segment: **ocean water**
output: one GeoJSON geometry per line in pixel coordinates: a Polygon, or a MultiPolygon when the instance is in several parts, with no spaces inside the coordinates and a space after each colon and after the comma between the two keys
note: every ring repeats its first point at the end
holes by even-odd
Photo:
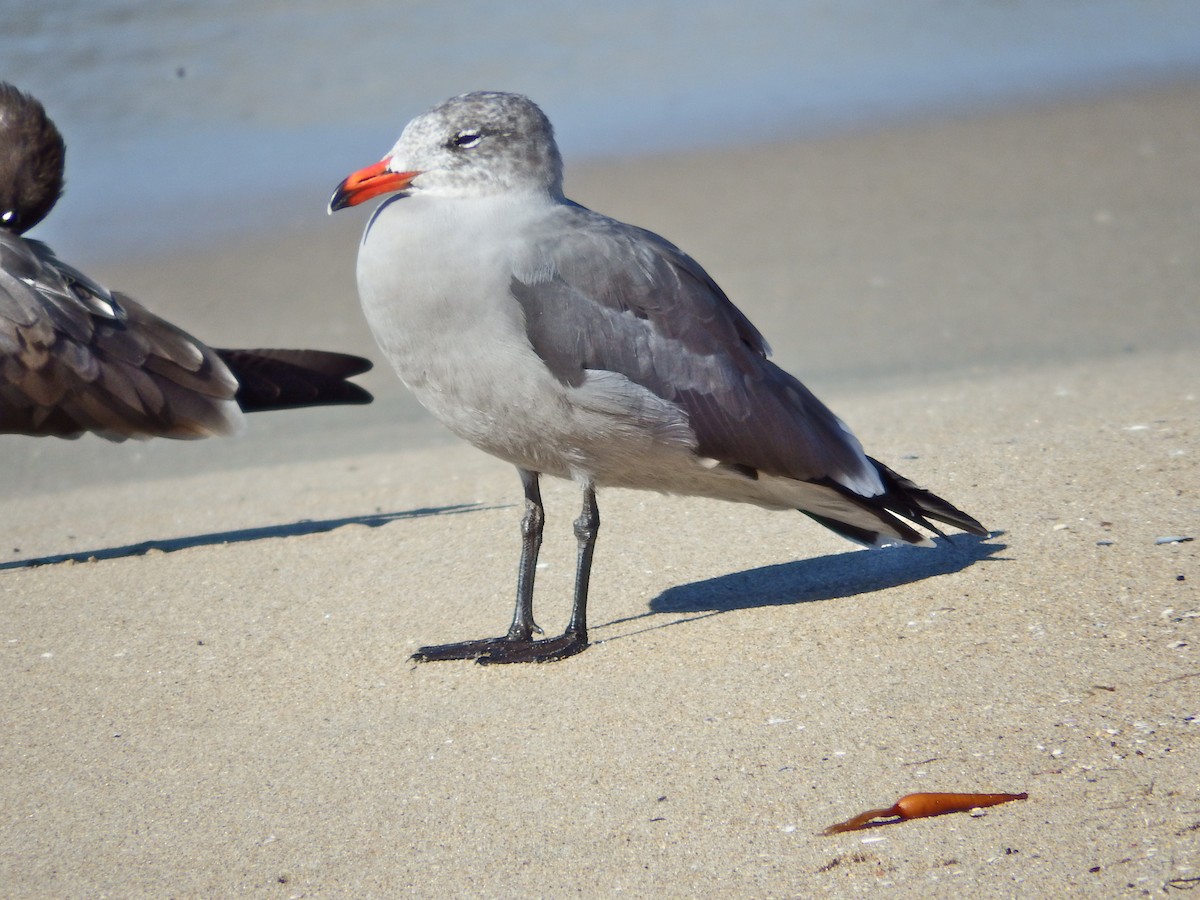
{"type": "Polygon", "coordinates": [[[271,198],[310,196],[315,217],[340,177],[383,154],[409,117],[451,95],[471,89],[517,90],[533,96],[553,119],[567,158],[673,151],[811,134],[917,116],[964,112],[990,103],[1025,102],[1200,74],[1200,3],[1195,0],[749,0],[741,2],[480,2],[393,0],[36,0],[0,0],[0,76],[42,98],[68,140],[68,196],[37,235],[83,262],[103,253],[153,251],[222,231],[269,227],[271,198]]]}

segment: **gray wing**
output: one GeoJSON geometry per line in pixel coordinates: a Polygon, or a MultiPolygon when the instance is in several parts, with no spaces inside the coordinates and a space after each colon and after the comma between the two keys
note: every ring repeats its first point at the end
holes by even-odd
{"type": "Polygon", "coordinates": [[[697,454],[740,469],[807,481],[828,479],[867,496],[882,491],[879,476],[848,429],[803,384],[767,359],[769,350],[762,336],[695,261],[656,234],[623,224],[577,206],[568,206],[516,268],[510,289],[523,308],[530,343],[558,379],[575,386],[583,382],[587,370],[615,371],[684,409],[697,440],[697,454]]]}
{"type": "Polygon", "coordinates": [[[159,436],[189,438],[228,433],[240,427],[241,414],[234,399],[239,384],[214,351],[126,297],[112,293],[58,259],[44,244],[0,231],[0,432],[73,437],[89,430],[113,440],[159,436]]]}

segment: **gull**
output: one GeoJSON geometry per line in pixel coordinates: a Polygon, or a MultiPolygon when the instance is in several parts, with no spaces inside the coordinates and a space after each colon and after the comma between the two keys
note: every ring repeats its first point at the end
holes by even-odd
{"type": "Polygon", "coordinates": [[[620,487],[706,497],[799,511],[849,540],[872,546],[895,542],[933,546],[916,525],[941,535],[933,520],[985,537],[988,531],[974,518],[868,456],[850,430],[797,379],[769,361],[767,341],[697,262],[664,238],[577,205],[562,194],[562,163],[550,122],[538,106],[518,93],[474,92],[452,98],[411,120],[385,158],[348,176],[332,194],[330,212],[390,194],[370,216],[357,256],[357,283],[363,310],[380,348],[417,399],[455,434],[517,468],[525,498],[515,611],[504,636],[421,648],[415,660],[474,659],[484,663],[539,662],[570,657],[586,648],[588,583],[599,524],[597,488],[620,487]],[[544,523],[539,476],[571,478],[582,488],[583,508],[573,527],[579,545],[570,622],[561,636],[541,639],[533,615],[534,576],[544,523]]]}
{"type": "Polygon", "coordinates": [[[347,379],[372,368],[362,357],[317,350],[213,349],[121,293],[112,291],[58,258],[46,244],[24,236],[50,212],[62,193],[66,144],[39,101],[6,82],[0,82],[0,433],[71,438],[90,432],[114,441],[155,437],[196,438],[234,433],[244,427],[243,412],[322,405],[369,403],[372,395],[347,379]]]}

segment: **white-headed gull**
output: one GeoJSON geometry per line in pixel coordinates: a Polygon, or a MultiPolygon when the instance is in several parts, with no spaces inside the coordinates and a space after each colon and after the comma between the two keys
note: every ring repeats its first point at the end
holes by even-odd
{"type": "Polygon", "coordinates": [[[695,260],[654,233],[605,217],[563,197],[561,157],[547,116],[528,98],[510,93],[476,92],[458,96],[413,119],[384,159],[345,178],[331,198],[331,212],[391,193],[370,218],[358,253],[357,280],[364,312],[381,348],[418,400],[462,439],[518,467],[526,498],[515,615],[506,636],[419,649],[417,660],[477,658],[482,662],[542,661],[567,657],[587,647],[586,605],[589,574],[599,520],[595,489],[613,486],[710,497],[802,512],[850,540],[870,545],[897,541],[930,545],[913,524],[935,531],[933,519],[985,537],[988,532],[974,518],[865,455],[857,438],[801,382],[769,361],[766,341],[695,260]],[[563,636],[537,640],[532,608],[535,567],[542,531],[541,474],[574,479],[583,489],[583,512],[574,525],[579,547],[573,613],[563,636]]]}

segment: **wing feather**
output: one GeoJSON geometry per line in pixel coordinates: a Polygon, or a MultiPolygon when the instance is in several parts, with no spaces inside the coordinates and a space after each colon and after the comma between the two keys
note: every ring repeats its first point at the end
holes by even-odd
{"type": "Polygon", "coordinates": [[[515,267],[510,288],[523,309],[529,342],[555,376],[568,385],[581,385],[588,370],[614,371],[682,408],[696,437],[698,455],[732,466],[800,480],[830,479],[869,496],[883,491],[879,476],[848,429],[799,381],[769,361],[765,339],[696,262],[664,239],[576,206],[564,206],[560,214],[567,218],[530,247],[530,256],[515,267]]]}
{"type": "Polygon", "coordinates": [[[71,437],[90,430],[114,440],[156,436],[193,437],[229,433],[240,427],[241,414],[234,399],[238,383],[214,351],[126,297],[115,295],[59,259],[44,244],[0,231],[0,399],[0,432],[71,437]]]}

